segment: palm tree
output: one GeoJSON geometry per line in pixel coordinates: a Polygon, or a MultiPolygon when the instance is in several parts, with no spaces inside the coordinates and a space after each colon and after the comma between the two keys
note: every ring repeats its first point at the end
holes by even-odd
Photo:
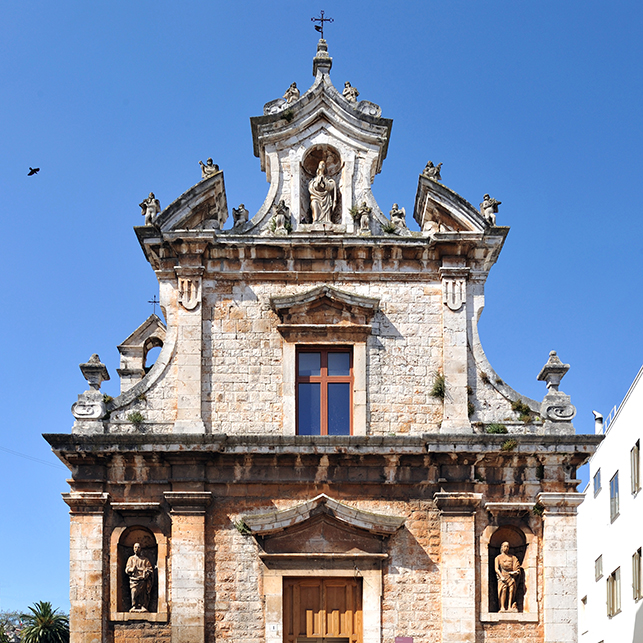
{"type": "Polygon", "coordinates": [[[57,609],[53,609],[51,603],[42,601],[36,603],[28,608],[32,614],[23,614],[21,617],[25,626],[21,632],[21,636],[23,643],[69,643],[69,620],[66,614],[60,613],[57,609]]]}

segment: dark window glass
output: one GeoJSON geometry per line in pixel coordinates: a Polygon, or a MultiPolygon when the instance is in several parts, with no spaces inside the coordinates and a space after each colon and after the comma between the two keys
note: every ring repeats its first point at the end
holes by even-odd
{"type": "Polygon", "coordinates": [[[350,383],[328,383],[328,435],[350,435],[350,383]]]}
{"type": "Polygon", "coordinates": [[[298,383],[298,426],[300,435],[320,435],[320,383],[298,383]]]}
{"type": "Polygon", "coordinates": [[[328,352],[328,376],[350,376],[350,352],[328,352]]]}
{"type": "Polygon", "coordinates": [[[303,352],[298,354],[299,364],[299,376],[320,376],[321,360],[321,354],[317,352],[303,352]]]}

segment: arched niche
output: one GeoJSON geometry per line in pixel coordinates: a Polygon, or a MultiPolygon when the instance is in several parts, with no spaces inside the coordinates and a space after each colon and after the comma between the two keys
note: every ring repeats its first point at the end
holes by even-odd
{"type": "Polygon", "coordinates": [[[506,516],[498,518],[498,524],[488,526],[482,532],[480,541],[481,621],[498,621],[502,620],[525,621],[538,621],[537,574],[538,540],[524,519],[506,516]],[[502,542],[509,542],[509,553],[517,558],[522,569],[515,599],[519,612],[499,612],[498,587],[495,569],[495,559],[500,553],[502,542]]]}
{"type": "Polygon", "coordinates": [[[341,184],[343,163],[339,151],[333,146],[321,143],[312,146],[306,152],[301,162],[300,209],[300,223],[312,223],[312,215],[308,185],[315,176],[320,162],[324,161],[326,165],[326,176],[334,180],[336,187],[336,203],[331,215],[331,223],[342,224],[342,193],[341,184]]]}
{"type": "Polygon", "coordinates": [[[133,525],[113,529],[110,546],[110,603],[111,621],[143,620],[161,622],[167,620],[166,575],[167,541],[163,533],[154,525],[133,525]],[[141,555],[149,559],[154,571],[149,603],[147,612],[131,612],[131,594],[129,580],[125,570],[128,559],[134,553],[133,548],[135,543],[141,544],[141,555]]]}

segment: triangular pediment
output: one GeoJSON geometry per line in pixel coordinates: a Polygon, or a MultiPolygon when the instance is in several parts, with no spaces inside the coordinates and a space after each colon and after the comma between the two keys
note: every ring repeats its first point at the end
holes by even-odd
{"type": "Polygon", "coordinates": [[[164,343],[166,334],[166,326],[156,314],[152,314],[118,346],[119,350],[125,348],[138,347],[142,347],[152,338],[157,339],[160,345],[164,343]]]}
{"type": "Polygon", "coordinates": [[[370,298],[336,289],[328,285],[324,285],[299,294],[281,297],[274,297],[270,299],[271,305],[284,324],[297,325],[369,325],[379,305],[379,299],[370,298]]]}
{"type": "MultiPolygon", "coordinates": [[[[288,509],[253,515],[243,516],[243,522],[253,535],[265,537],[288,531],[307,523],[310,529],[319,531],[320,527],[314,527],[316,517],[323,517],[326,524],[338,524],[332,528],[348,527],[381,536],[389,536],[396,532],[405,522],[405,518],[397,516],[378,514],[358,509],[345,504],[331,498],[325,494],[321,494],[311,500],[288,509]]],[[[328,533],[333,533],[330,527],[328,533]]]]}
{"type": "Polygon", "coordinates": [[[489,226],[481,214],[469,202],[452,190],[435,180],[420,174],[413,215],[423,232],[435,233],[442,232],[484,232],[489,226]]]}
{"type": "Polygon", "coordinates": [[[159,214],[153,224],[163,232],[177,230],[222,229],[228,217],[228,209],[223,174],[221,170],[212,176],[204,179],[185,192],[159,214]]]}

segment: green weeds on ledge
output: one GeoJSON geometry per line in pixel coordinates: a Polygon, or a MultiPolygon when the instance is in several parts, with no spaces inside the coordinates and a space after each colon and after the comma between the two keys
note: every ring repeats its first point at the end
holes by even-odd
{"type": "Polygon", "coordinates": [[[440,373],[436,373],[434,379],[433,385],[430,393],[433,397],[438,398],[444,400],[446,392],[446,385],[445,376],[440,373]]]}
{"type": "Polygon", "coordinates": [[[127,416],[127,420],[133,424],[138,429],[145,420],[144,416],[138,411],[134,411],[127,416]]]}
{"type": "Polygon", "coordinates": [[[508,429],[504,424],[496,423],[492,423],[487,425],[485,431],[488,434],[508,434],[508,429]]]}

